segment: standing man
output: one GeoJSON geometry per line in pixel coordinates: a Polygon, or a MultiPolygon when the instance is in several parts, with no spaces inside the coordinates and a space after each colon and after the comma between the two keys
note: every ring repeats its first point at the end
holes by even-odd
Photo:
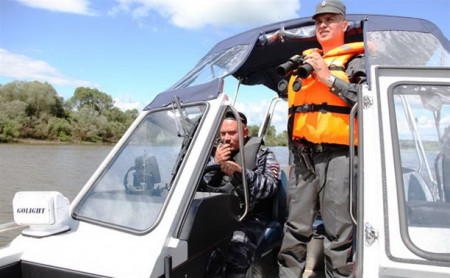
{"type": "Polygon", "coordinates": [[[261,138],[248,136],[247,119],[243,113],[239,113],[244,141],[244,156],[246,169],[242,169],[240,163],[238,126],[236,118],[233,113],[229,112],[223,121],[220,130],[221,141],[208,165],[220,164],[221,170],[206,173],[203,180],[211,187],[219,185],[223,188],[227,187],[232,191],[237,191],[238,195],[242,194],[241,174],[244,170],[250,193],[250,208],[249,212],[236,231],[234,231],[233,236],[229,245],[229,252],[226,271],[226,277],[244,277],[248,269],[253,261],[258,241],[266,226],[269,222],[272,214],[272,198],[277,191],[280,180],[280,167],[273,152],[264,146],[261,138]]]}
{"type": "MultiPolygon", "coordinates": [[[[299,76],[291,76],[288,89],[289,112],[288,129],[290,136],[290,147],[294,157],[293,168],[289,178],[289,214],[285,227],[285,233],[278,259],[280,267],[280,277],[301,277],[305,269],[306,247],[313,235],[312,223],[320,210],[325,229],[324,247],[326,272],[326,277],[351,277],[353,273],[353,255],[352,244],[355,227],[350,216],[349,205],[349,111],[357,100],[361,85],[366,82],[365,66],[362,55],[364,51],[363,42],[345,44],[344,37],[348,24],[345,18],[346,8],[340,0],[326,0],[317,4],[314,16],[316,37],[322,48],[304,51],[305,62],[313,67],[313,73],[301,81],[302,85],[300,90],[294,92],[294,81],[298,80],[299,76]]],[[[355,130],[355,143],[357,146],[357,130],[355,130]]]]}

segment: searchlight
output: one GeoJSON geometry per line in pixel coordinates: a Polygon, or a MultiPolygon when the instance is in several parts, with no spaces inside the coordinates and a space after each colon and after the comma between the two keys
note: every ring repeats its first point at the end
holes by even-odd
{"type": "Polygon", "coordinates": [[[69,218],[69,200],[60,193],[51,191],[47,192],[37,191],[24,191],[22,192],[17,192],[14,197],[13,202],[14,220],[16,224],[24,226],[29,226],[29,228],[22,231],[22,235],[39,238],[61,233],[68,231],[71,228],[67,225],[67,221],[69,218]]]}

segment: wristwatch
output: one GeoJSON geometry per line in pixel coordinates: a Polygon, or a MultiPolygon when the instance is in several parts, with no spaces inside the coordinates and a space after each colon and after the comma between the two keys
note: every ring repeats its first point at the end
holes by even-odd
{"type": "Polygon", "coordinates": [[[326,84],[326,85],[331,88],[333,85],[336,79],[337,78],[333,75],[331,73],[327,79],[326,84]]]}

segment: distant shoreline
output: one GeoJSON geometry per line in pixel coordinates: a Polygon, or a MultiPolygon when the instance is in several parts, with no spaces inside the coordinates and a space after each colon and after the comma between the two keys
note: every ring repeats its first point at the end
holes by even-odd
{"type": "Polygon", "coordinates": [[[3,144],[7,145],[8,144],[18,144],[37,145],[107,145],[105,146],[117,144],[115,143],[94,142],[78,141],[67,141],[49,140],[29,139],[15,139],[14,141],[6,142],[1,142],[0,145],[3,144]]]}

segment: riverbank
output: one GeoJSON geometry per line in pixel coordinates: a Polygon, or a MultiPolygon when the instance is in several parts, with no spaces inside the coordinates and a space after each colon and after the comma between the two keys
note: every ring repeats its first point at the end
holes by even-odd
{"type": "Polygon", "coordinates": [[[38,145],[87,145],[108,146],[112,146],[116,144],[118,142],[111,143],[99,142],[77,141],[68,141],[50,140],[28,139],[15,139],[14,141],[6,142],[0,142],[0,144],[17,144],[38,145]]]}

